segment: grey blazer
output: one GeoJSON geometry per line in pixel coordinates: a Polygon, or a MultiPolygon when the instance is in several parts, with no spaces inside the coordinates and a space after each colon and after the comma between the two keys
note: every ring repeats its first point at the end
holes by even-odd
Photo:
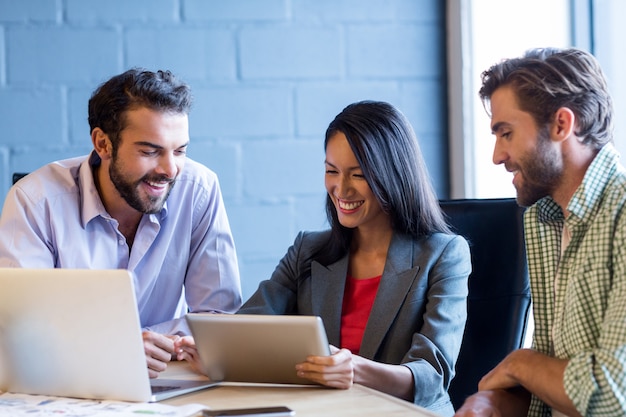
{"type": "MultiPolygon", "coordinates": [[[[392,239],[380,284],[365,330],[359,355],[382,363],[406,365],[412,372],[414,379],[414,403],[444,414],[454,414],[447,391],[454,374],[454,367],[459,351],[466,321],[467,278],[472,269],[468,244],[463,237],[438,233],[417,239],[396,233],[392,239]]],[[[273,314],[318,315],[323,320],[330,344],[340,347],[340,327],[343,297],[348,268],[348,255],[330,265],[323,265],[309,258],[328,241],[330,231],[318,232],[301,232],[280,262],[269,280],[262,281],[257,290],[237,313],[242,314],[273,314]]]]}

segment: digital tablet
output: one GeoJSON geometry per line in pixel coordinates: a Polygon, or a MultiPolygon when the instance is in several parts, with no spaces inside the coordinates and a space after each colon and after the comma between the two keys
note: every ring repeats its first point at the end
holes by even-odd
{"type": "Polygon", "coordinates": [[[189,325],[195,341],[201,363],[207,376],[214,381],[266,383],[291,384],[315,384],[296,375],[295,365],[304,361],[308,355],[326,356],[330,354],[326,333],[321,318],[316,316],[261,315],[194,313],[186,316],[189,325]]]}

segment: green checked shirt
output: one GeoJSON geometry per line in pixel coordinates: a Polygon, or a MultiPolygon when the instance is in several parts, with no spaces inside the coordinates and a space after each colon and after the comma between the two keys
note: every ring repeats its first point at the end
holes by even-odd
{"type": "MultiPolygon", "coordinates": [[[[534,348],[542,353],[569,360],[564,377],[565,391],[581,414],[587,416],[626,416],[626,172],[619,162],[619,155],[610,143],[603,147],[589,167],[583,180],[568,205],[569,216],[566,221],[558,204],[550,197],[543,198],[527,210],[524,216],[526,243],[535,321],[534,348]],[[565,222],[571,235],[571,240],[561,260],[561,238],[565,222]]],[[[528,416],[550,416],[550,408],[533,396],[528,416]]]]}

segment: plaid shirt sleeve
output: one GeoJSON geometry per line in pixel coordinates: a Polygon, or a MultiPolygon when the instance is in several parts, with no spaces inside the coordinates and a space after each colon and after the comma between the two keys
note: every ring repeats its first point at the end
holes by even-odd
{"type": "MultiPolygon", "coordinates": [[[[578,306],[572,306],[565,314],[575,314],[567,322],[565,331],[572,334],[564,342],[565,347],[572,346],[572,352],[564,378],[565,391],[583,415],[594,416],[607,416],[626,415],[626,219],[622,214],[624,202],[612,207],[607,207],[599,213],[601,220],[595,222],[587,233],[596,232],[585,249],[587,262],[577,262],[575,274],[583,278],[580,283],[571,286],[578,294],[578,306]]],[[[568,348],[561,353],[569,354],[568,348]]]]}

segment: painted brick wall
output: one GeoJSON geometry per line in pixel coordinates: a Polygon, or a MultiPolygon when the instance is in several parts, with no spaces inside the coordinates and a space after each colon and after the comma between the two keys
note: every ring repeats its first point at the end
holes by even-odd
{"type": "Polygon", "coordinates": [[[91,149],[86,112],[88,97],[99,83],[133,66],[171,70],[190,84],[196,99],[190,118],[191,142],[188,155],[218,172],[238,249],[244,297],[251,295],[259,281],[269,276],[299,230],[325,228],[322,136],[329,122],[346,104],[363,99],[387,100],[401,109],[414,125],[440,198],[448,195],[445,65],[445,2],[437,0],[0,0],[0,197],[8,191],[12,171],[30,171],[50,161],[86,153],[91,149]]]}

